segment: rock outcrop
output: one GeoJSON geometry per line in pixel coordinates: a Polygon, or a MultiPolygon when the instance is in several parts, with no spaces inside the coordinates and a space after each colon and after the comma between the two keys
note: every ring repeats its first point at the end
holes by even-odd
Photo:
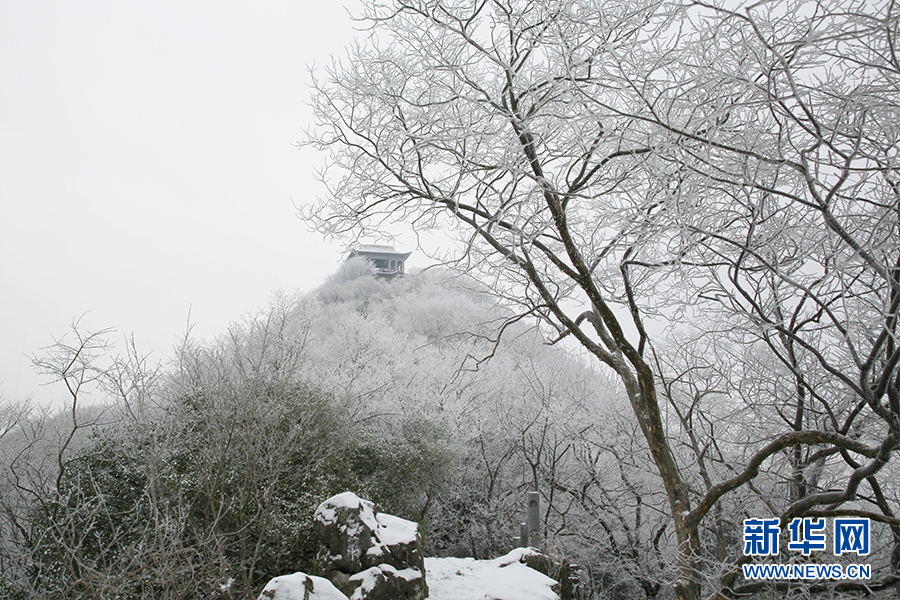
{"type": "Polygon", "coordinates": [[[428,594],[425,572],[422,540],[416,523],[376,511],[373,503],[359,498],[354,493],[346,492],[328,499],[319,506],[314,515],[315,526],[322,548],[317,558],[317,572],[329,580],[352,600],[424,600],[428,594]]]}
{"type": "Polygon", "coordinates": [[[329,581],[321,577],[311,576],[301,572],[273,578],[262,591],[258,600],[347,600],[346,596],[329,581]]]}

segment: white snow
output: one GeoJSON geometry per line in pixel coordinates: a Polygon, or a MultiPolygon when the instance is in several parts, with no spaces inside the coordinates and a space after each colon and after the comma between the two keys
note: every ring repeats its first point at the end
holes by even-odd
{"type": "Polygon", "coordinates": [[[360,499],[354,492],[347,491],[331,497],[321,504],[320,507],[327,505],[337,508],[349,508],[354,509],[358,507],[363,503],[372,504],[371,502],[360,499]]]}
{"type": "MultiPolygon", "coordinates": [[[[417,523],[384,513],[376,513],[372,502],[361,499],[351,492],[344,492],[328,499],[319,505],[315,512],[314,518],[326,526],[336,522],[338,509],[347,509],[358,510],[361,523],[372,531],[374,546],[368,548],[367,553],[372,556],[384,556],[388,554],[387,546],[392,546],[400,544],[411,544],[415,542],[417,535],[417,523]]],[[[345,530],[348,535],[353,536],[360,533],[355,527],[351,530],[345,530]]]]}
{"type": "Polygon", "coordinates": [[[335,521],[337,516],[337,510],[342,508],[353,509],[358,509],[361,521],[373,531],[377,528],[377,522],[375,518],[374,505],[371,501],[361,499],[352,492],[343,492],[326,500],[319,505],[315,512],[314,518],[325,525],[329,525],[335,521]]]}
{"type": "Polygon", "coordinates": [[[362,572],[356,574],[349,578],[352,581],[361,581],[360,585],[353,593],[351,600],[361,600],[363,594],[370,592],[375,586],[382,571],[379,567],[373,567],[362,572]]]}
{"type": "Polygon", "coordinates": [[[359,581],[360,585],[356,589],[351,596],[349,600],[361,600],[365,594],[371,591],[376,585],[380,576],[387,575],[392,575],[410,581],[421,578],[422,574],[418,570],[410,568],[399,570],[388,564],[382,564],[356,574],[349,578],[351,582],[359,581]]]}
{"type": "MultiPolygon", "coordinates": [[[[469,558],[425,558],[426,580],[429,590],[428,600],[559,600],[558,595],[550,588],[557,582],[519,562],[524,557],[537,551],[529,548],[519,548],[497,559],[480,561],[469,558]]],[[[389,514],[375,512],[373,502],[361,499],[349,491],[328,499],[317,508],[314,518],[327,526],[337,519],[337,511],[342,508],[358,509],[362,524],[373,532],[373,547],[367,549],[367,553],[375,556],[388,554],[388,546],[415,543],[418,524],[389,514]]],[[[304,600],[305,582],[311,580],[315,582],[315,595],[310,595],[308,600],[348,600],[328,580],[297,573],[292,575],[274,578],[266,587],[258,600],[304,600]]],[[[421,576],[414,568],[398,571],[389,565],[383,564],[352,576],[353,580],[362,580],[353,597],[361,597],[363,592],[372,589],[380,573],[391,571],[408,580],[421,576]]]]}
{"type": "Polygon", "coordinates": [[[333,523],[336,518],[336,511],[332,508],[324,503],[319,506],[315,512],[315,519],[327,525],[333,523]]]}
{"type": "Polygon", "coordinates": [[[269,582],[262,591],[258,600],[348,600],[346,596],[342,593],[328,580],[320,577],[312,576],[300,572],[294,574],[276,577],[269,582]],[[307,596],[307,588],[309,588],[309,595],[307,596]]]}
{"type": "Polygon", "coordinates": [[[405,568],[407,569],[397,570],[396,575],[401,578],[407,581],[411,581],[422,577],[422,573],[420,573],[417,569],[411,568],[405,568]]]}
{"type": "Polygon", "coordinates": [[[469,558],[425,558],[426,580],[429,590],[428,600],[559,600],[558,595],[550,588],[557,582],[517,561],[520,557],[534,550],[518,549],[506,555],[493,560],[479,561],[469,558]]]}
{"type": "Polygon", "coordinates": [[[497,567],[502,567],[512,563],[521,563],[526,556],[540,555],[539,550],[529,547],[515,549],[505,555],[487,562],[495,563],[497,567]]]}
{"type": "MultiPolygon", "coordinates": [[[[522,557],[536,551],[529,549],[518,549],[500,558],[481,561],[469,558],[425,558],[426,580],[429,590],[428,600],[559,600],[559,596],[550,589],[557,582],[517,561],[522,557]]],[[[273,578],[263,591],[258,600],[304,600],[304,583],[308,578],[315,585],[308,600],[349,600],[327,580],[302,573],[273,578]]],[[[388,565],[381,565],[355,575],[351,579],[362,579],[362,584],[357,593],[362,589],[371,589],[380,569],[394,569],[388,565]]],[[[419,576],[418,572],[412,569],[397,571],[400,576],[411,578],[419,576]]]]}
{"type": "MultiPolygon", "coordinates": [[[[379,574],[389,574],[403,579],[407,581],[411,581],[422,577],[422,575],[417,569],[409,568],[399,570],[388,564],[384,563],[380,565],[366,570],[351,576],[349,581],[363,581],[362,587],[366,587],[366,581],[377,579],[379,574]]],[[[367,589],[371,589],[372,585],[367,589]]]]}
{"type": "Polygon", "coordinates": [[[378,540],[384,545],[391,546],[401,544],[410,544],[415,542],[417,533],[417,523],[384,513],[379,513],[375,517],[378,525],[377,534],[378,540]]]}

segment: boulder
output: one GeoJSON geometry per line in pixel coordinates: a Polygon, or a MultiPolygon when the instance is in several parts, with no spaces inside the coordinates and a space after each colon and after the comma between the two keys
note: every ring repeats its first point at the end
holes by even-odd
{"type": "Polygon", "coordinates": [[[502,566],[514,562],[522,563],[532,569],[549,577],[557,582],[551,589],[558,594],[561,600],[571,600],[577,596],[581,581],[579,567],[569,563],[565,558],[553,558],[533,548],[517,548],[503,557],[496,559],[502,566]]]}
{"type": "Polygon", "coordinates": [[[410,568],[398,570],[388,564],[383,564],[354,575],[349,578],[350,584],[355,587],[349,596],[350,600],[422,600],[428,596],[428,590],[423,572],[410,568]]]}
{"type": "Polygon", "coordinates": [[[317,555],[317,564],[323,572],[335,570],[353,574],[363,571],[371,565],[364,566],[363,561],[369,549],[374,547],[373,533],[377,528],[373,503],[359,498],[349,491],[332,497],[320,504],[314,514],[314,526],[322,548],[317,555]]]}
{"type": "Polygon", "coordinates": [[[339,590],[328,580],[324,578],[305,574],[306,573],[298,572],[293,574],[276,577],[269,581],[260,594],[257,600],[348,600],[346,595],[339,590]]]}
{"type": "Polygon", "coordinates": [[[395,598],[399,600],[423,600],[427,594],[422,540],[416,523],[391,515],[377,512],[373,503],[359,498],[351,492],[345,492],[328,499],[317,508],[314,517],[315,526],[322,548],[317,557],[317,570],[348,596],[355,595],[358,599],[395,598]]]}

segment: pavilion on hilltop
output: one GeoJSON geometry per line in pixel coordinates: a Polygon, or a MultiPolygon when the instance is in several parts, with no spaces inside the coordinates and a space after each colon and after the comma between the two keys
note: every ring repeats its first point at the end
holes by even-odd
{"type": "Polygon", "coordinates": [[[404,275],[405,269],[405,260],[410,256],[411,252],[401,252],[396,250],[393,246],[368,244],[361,244],[355,248],[351,249],[348,258],[361,257],[371,262],[374,266],[376,275],[380,277],[391,278],[404,275]]]}

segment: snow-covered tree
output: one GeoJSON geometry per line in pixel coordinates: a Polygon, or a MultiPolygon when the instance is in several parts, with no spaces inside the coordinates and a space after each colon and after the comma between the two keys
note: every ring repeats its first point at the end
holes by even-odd
{"type": "MultiPolygon", "coordinates": [[[[793,454],[793,482],[785,499],[771,505],[784,524],[797,515],[860,513],[896,528],[899,523],[877,477],[900,443],[900,348],[897,344],[900,267],[898,179],[898,61],[894,50],[899,14],[892,2],[772,1],[732,11],[704,2],[683,4],[654,0],[528,2],[399,0],[367,3],[363,16],[371,34],[314,80],[317,121],[308,141],[326,152],[328,196],[305,213],[323,233],[354,238],[382,228],[385,221],[452,232],[461,243],[447,262],[475,276],[524,315],[542,319],[550,340],[573,339],[620,379],[665,491],[679,558],[674,590],[684,600],[735,592],[739,550],[710,570],[702,530],[729,495],[752,485],[763,466],[787,450],[793,454]],[[653,355],[664,348],[660,323],[677,319],[711,332],[727,324],[745,335],[738,343],[775,358],[756,362],[791,398],[754,398],[753,405],[787,417],[743,441],[747,453],[725,459],[731,471],[699,488],[691,485],[703,467],[698,459],[683,465],[674,446],[687,431],[700,441],[695,419],[665,416],[660,384],[673,411],[685,398],[670,369],[678,362],[653,355]],[[801,471],[827,457],[835,457],[833,489],[808,488],[801,471]]],[[[711,370],[691,368],[683,373],[702,396],[711,370]]],[[[888,586],[898,563],[893,559],[878,586],[888,586]]]]}

